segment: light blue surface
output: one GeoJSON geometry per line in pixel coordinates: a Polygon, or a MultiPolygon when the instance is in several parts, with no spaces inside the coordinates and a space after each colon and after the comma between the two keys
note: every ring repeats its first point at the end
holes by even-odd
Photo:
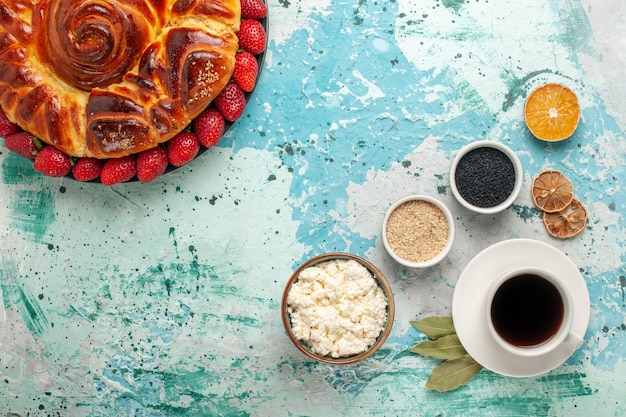
{"type": "Polygon", "coordinates": [[[625,124],[624,110],[626,53],[626,8],[620,0],[554,1],[450,1],[338,2],[302,0],[270,3],[269,46],[260,82],[244,115],[218,145],[193,163],[149,185],[125,184],[110,188],[39,176],[28,162],[2,149],[2,199],[0,341],[0,413],[23,416],[328,415],[622,416],[626,411],[624,238],[625,124]],[[467,385],[445,395],[427,390],[423,385],[437,362],[408,352],[423,337],[408,321],[431,315],[449,315],[455,281],[473,256],[493,243],[518,236],[546,241],[568,255],[578,266],[589,287],[592,315],[583,346],[562,366],[537,378],[507,378],[485,370],[467,385]],[[291,346],[280,321],[279,308],[283,287],[293,269],[307,257],[329,251],[345,251],[366,257],[384,271],[394,291],[397,311],[391,336],[375,357],[363,363],[339,368],[313,363],[291,346]],[[418,272],[401,268],[384,252],[379,232],[385,211],[396,199],[415,193],[434,195],[448,205],[456,219],[456,241],[449,256],[438,266],[418,272]],[[463,145],[481,139],[501,141],[516,151],[526,172],[520,197],[508,211],[494,216],[473,215],[453,200],[448,173],[453,156],[463,145]],[[528,194],[533,175],[546,168],[560,169],[573,181],[576,195],[589,210],[589,227],[579,236],[562,242],[548,236],[528,194]],[[577,93],[583,113],[575,135],[562,143],[547,144],[534,139],[523,124],[523,103],[531,89],[550,81],[565,83],[577,93]]]}

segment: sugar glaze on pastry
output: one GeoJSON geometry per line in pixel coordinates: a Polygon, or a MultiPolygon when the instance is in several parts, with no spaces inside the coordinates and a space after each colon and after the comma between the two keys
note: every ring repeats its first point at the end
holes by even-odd
{"type": "Polygon", "coordinates": [[[39,138],[72,156],[81,157],[114,158],[136,153],[167,141],[181,131],[218,95],[231,78],[238,46],[237,33],[240,21],[240,0],[0,0],[0,105],[9,119],[39,138]]]}

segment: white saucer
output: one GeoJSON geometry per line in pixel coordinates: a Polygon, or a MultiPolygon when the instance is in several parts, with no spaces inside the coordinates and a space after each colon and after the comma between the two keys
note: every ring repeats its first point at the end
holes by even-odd
{"type": "Polygon", "coordinates": [[[523,377],[535,376],[550,371],[565,362],[573,353],[574,349],[565,345],[545,355],[538,357],[522,357],[516,356],[500,347],[488,331],[485,316],[485,301],[490,282],[511,269],[523,267],[537,267],[542,268],[563,279],[565,283],[571,290],[575,307],[572,331],[584,337],[590,318],[590,301],[587,286],[578,268],[566,255],[547,243],[530,239],[513,239],[500,242],[485,249],[473,258],[466,267],[459,278],[454,291],[452,305],[453,322],[460,341],[470,356],[487,369],[506,376],[523,377]]]}

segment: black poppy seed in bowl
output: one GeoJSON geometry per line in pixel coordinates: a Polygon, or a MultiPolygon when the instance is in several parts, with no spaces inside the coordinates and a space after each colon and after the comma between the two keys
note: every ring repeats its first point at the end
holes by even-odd
{"type": "Polygon", "coordinates": [[[476,207],[485,208],[494,207],[504,202],[510,196],[514,189],[516,177],[515,170],[513,163],[505,153],[492,147],[480,147],[470,151],[459,160],[456,170],[454,180],[458,191],[464,200],[476,207]]]}

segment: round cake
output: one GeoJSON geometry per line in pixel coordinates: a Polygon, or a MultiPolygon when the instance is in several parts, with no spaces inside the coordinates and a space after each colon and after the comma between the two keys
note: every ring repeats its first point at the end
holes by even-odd
{"type": "Polygon", "coordinates": [[[241,22],[240,0],[8,0],[0,3],[0,105],[9,120],[46,143],[52,145],[71,157],[119,158],[153,148],[178,134],[213,101],[231,79],[239,46],[237,33],[241,22]]]}

